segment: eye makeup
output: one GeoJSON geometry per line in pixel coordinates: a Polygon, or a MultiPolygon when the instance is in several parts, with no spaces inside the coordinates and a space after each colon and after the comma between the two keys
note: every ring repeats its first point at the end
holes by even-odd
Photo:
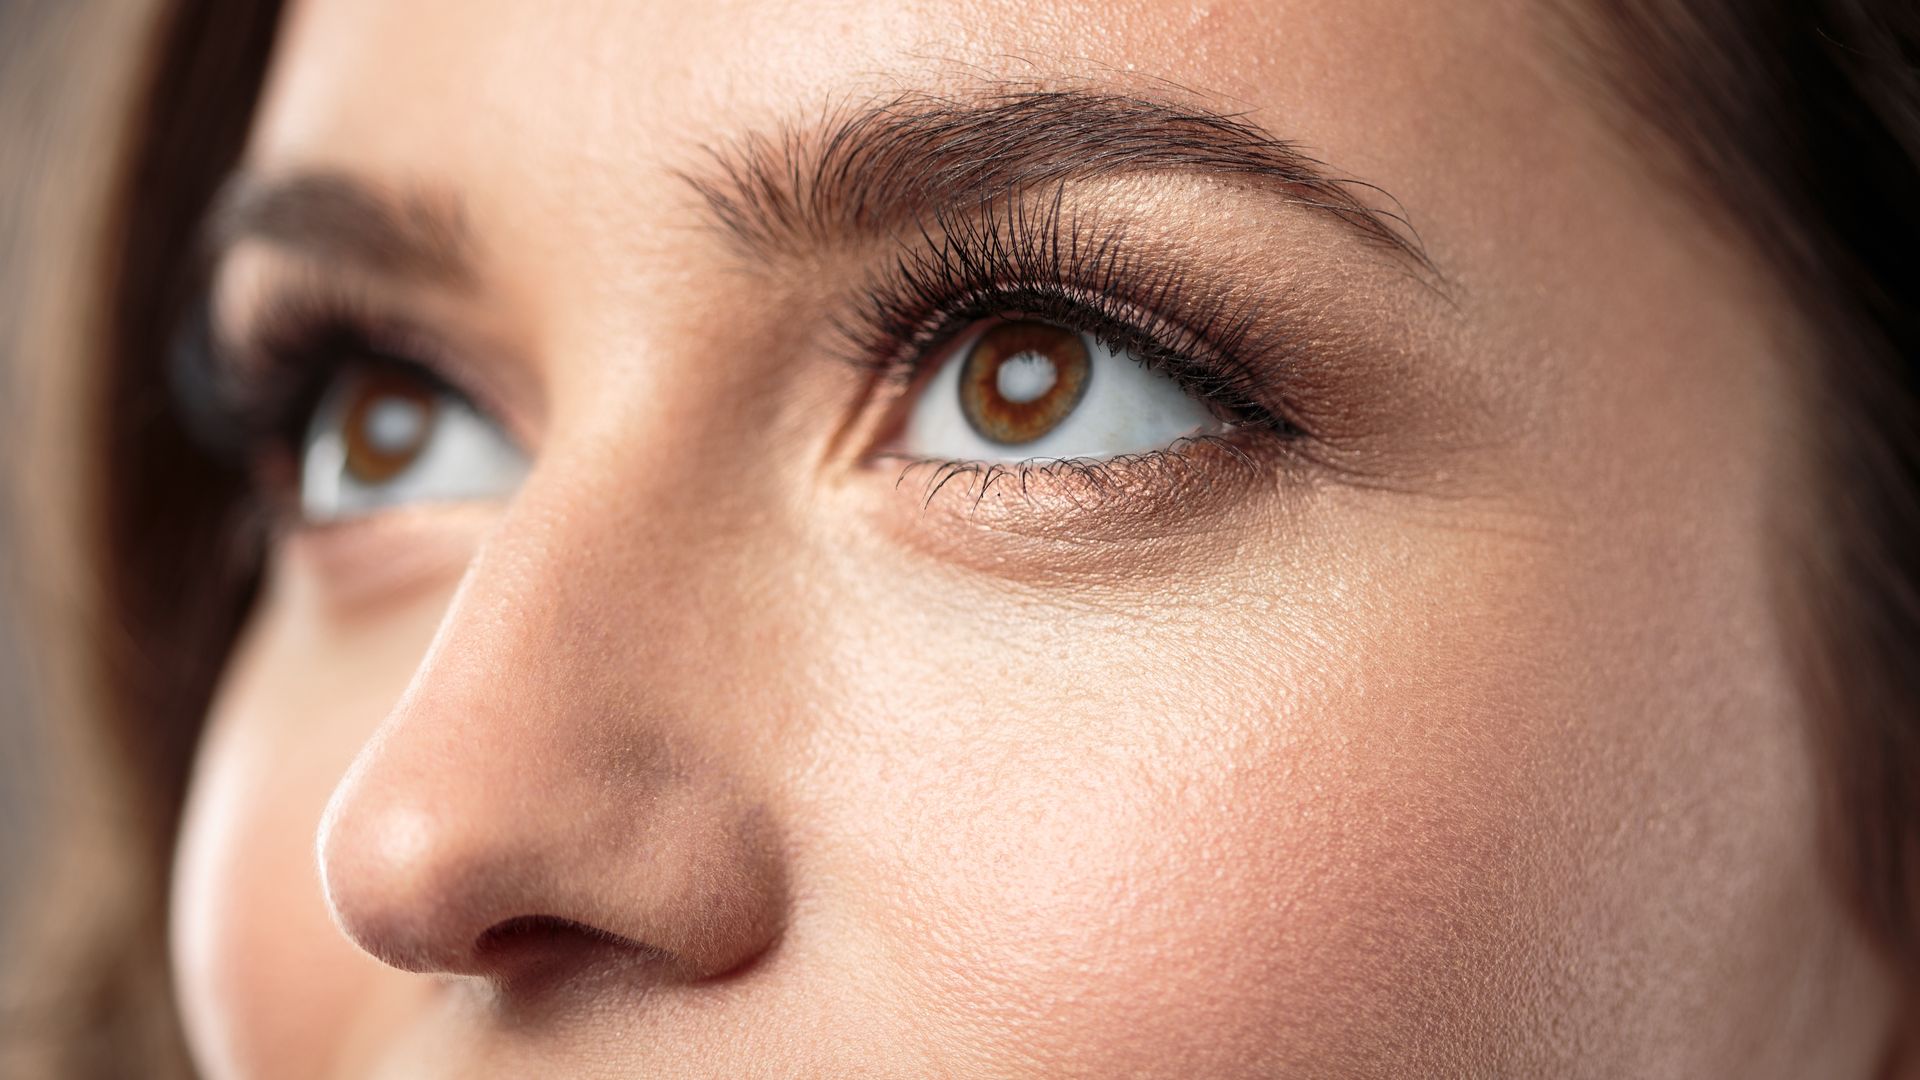
{"type": "Polygon", "coordinates": [[[1294,323],[1265,306],[1285,295],[1256,298],[1215,268],[1170,252],[1167,245],[1140,240],[1115,215],[1069,214],[1066,188],[1041,198],[1014,199],[966,214],[939,215],[912,242],[896,250],[849,304],[861,318],[840,324],[842,344],[853,361],[875,371],[878,398],[892,414],[880,423],[871,462],[897,468],[896,484],[928,508],[942,504],[1011,524],[1011,515],[1079,521],[1101,513],[1137,517],[1203,512],[1193,493],[1248,492],[1279,469],[1300,465],[1316,441],[1293,409],[1288,379],[1297,351],[1294,323]],[[1063,347],[1076,339],[1172,385],[1195,404],[1198,422],[1170,430],[1152,445],[1125,445],[1101,452],[1048,453],[1044,448],[1051,427],[1068,422],[1088,383],[1082,348],[1063,347]],[[983,441],[980,454],[964,457],[917,453],[904,446],[924,397],[958,392],[958,410],[983,441]],[[1018,398],[1034,370],[1001,377],[1010,358],[1044,366],[1048,385],[1029,402],[1008,399],[1003,380],[1018,398]],[[1037,453],[1014,460],[1030,444],[1037,453]]]}
{"type": "MultiPolygon", "coordinates": [[[[1215,286],[1205,266],[1131,240],[1118,215],[1070,214],[1064,186],[1044,198],[1022,197],[963,213],[940,214],[876,259],[877,269],[818,313],[844,358],[872,375],[869,400],[848,405],[877,416],[866,459],[898,468],[898,488],[925,481],[924,499],[966,492],[977,506],[989,491],[1020,493],[1032,513],[1082,515],[1108,505],[1164,503],[1156,512],[1175,513],[1196,482],[1271,473],[1277,459],[1270,453],[1312,441],[1291,408],[1285,375],[1294,344],[1283,319],[1271,319],[1246,290],[1215,286]],[[968,366],[962,403],[977,434],[1014,449],[1063,422],[1087,391],[1087,360],[1066,345],[1089,340],[1177,386],[1216,421],[1158,446],[1092,456],[996,461],[916,456],[898,446],[903,412],[947,363],[968,366]],[[957,345],[981,324],[991,324],[969,351],[956,356],[957,345]]],[[[303,435],[330,388],[349,375],[418,387],[418,393],[475,401],[447,376],[472,365],[447,364],[445,339],[314,266],[297,273],[272,273],[230,325],[244,328],[233,342],[189,334],[177,360],[182,410],[204,418],[210,444],[239,448],[247,458],[298,461],[303,435]]],[[[262,490],[261,496],[298,507],[284,492],[262,490]]],[[[298,467],[270,474],[300,476],[298,467]]]]}
{"type": "Polygon", "coordinates": [[[219,332],[212,296],[203,296],[189,313],[173,345],[170,376],[176,411],[194,419],[191,428],[205,450],[244,466],[262,456],[293,452],[331,384],[350,371],[383,373],[389,382],[404,382],[431,390],[459,393],[431,360],[445,351],[433,333],[389,312],[345,282],[317,270],[287,275],[268,284],[236,323],[246,329],[230,337],[219,332]]]}
{"type": "Polygon", "coordinates": [[[899,385],[913,382],[940,353],[940,347],[976,321],[1012,315],[1095,337],[1170,379],[1237,425],[1264,429],[1288,438],[1308,432],[1285,408],[1273,360],[1289,352],[1288,339],[1243,296],[1206,288],[1185,261],[1152,257],[1117,219],[1069,214],[1064,186],[1044,198],[1014,198],[967,213],[936,214],[915,240],[896,251],[881,273],[867,280],[852,304],[858,318],[839,323],[853,362],[871,366],[899,385]]]}

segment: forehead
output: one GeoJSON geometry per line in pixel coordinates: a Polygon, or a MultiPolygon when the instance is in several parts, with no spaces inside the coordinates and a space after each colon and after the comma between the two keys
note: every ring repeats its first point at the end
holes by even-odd
{"type": "Polygon", "coordinates": [[[1445,227],[1446,207],[1518,188],[1515,172],[1567,157],[1573,130],[1589,126],[1577,99],[1561,91],[1548,63],[1549,20],[1517,0],[1426,4],[1391,0],[1181,3],[1134,0],[1091,4],[1066,0],[821,0],[810,2],[522,4],[506,0],[391,4],[368,0],[310,0],[293,6],[252,156],[270,162],[321,159],[374,172],[459,180],[484,207],[492,190],[577,208],[581,197],[638,207],[715,141],[807,122],[837,107],[906,90],[938,92],[984,78],[1177,93],[1218,111],[1241,114],[1328,162],[1334,171],[1375,183],[1403,202],[1421,227],[1445,227]]]}

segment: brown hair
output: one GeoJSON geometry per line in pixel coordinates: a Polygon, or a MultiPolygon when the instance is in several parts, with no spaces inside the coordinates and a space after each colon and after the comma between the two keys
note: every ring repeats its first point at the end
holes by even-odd
{"type": "Polygon", "coordinates": [[[22,542],[36,569],[28,601],[42,634],[63,646],[40,711],[60,770],[49,780],[46,819],[61,831],[46,841],[44,884],[24,907],[21,939],[8,945],[17,962],[0,1027],[0,1064],[9,1075],[160,1077],[191,1074],[173,1008],[166,953],[165,886],[190,760],[211,689],[249,600],[258,560],[236,518],[242,478],[195,450],[166,402],[164,347],[186,306],[199,223],[217,186],[237,161],[270,50],[278,4],[197,0],[143,10],[122,3],[42,15],[42,55],[120,60],[132,77],[123,85],[108,79],[95,125],[103,143],[51,148],[39,186],[46,203],[70,218],[33,248],[37,252],[74,252],[71,279],[50,281],[16,347],[45,384],[35,403],[43,454],[60,466],[23,475],[19,501],[38,528],[22,542]],[[60,47],[60,33],[89,36],[83,48],[60,47]],[[85,183],[104,164],[103,183],[85,183]]]}
{"type": "MultiPolygon", "coordinates": [[[[81,772],[59,775],[60,874],[40,892],[27,996],[11,1000],[0,1020],[0,1071],[79,1077],[187,1073],[165,973],[165,879],[193,746],[215,680],[251,596],[260,550],[236,514],[242,478],[195,448],[166,402],[164,348],[188,301],[197,223],[239,153],[270,49],[278,4],[248,0],[182,0],[134,19],[127,5],[97,5],[71,25],[120,23],[95,50],[134,74],[99,91],[122,118],[111,147],[85,146],[57,179],[58,243],[34,249],[80,251],[70,273],[36,262],[36,322],[15,344],[47,391],[39,438],[61,448],[43,472],[79,495],[63,501],[34,494],[35,521],[60,524],[36,539],[41,626],[74,650],[42,712],[81,772]]],[[[1794,544],[1804,606],[1819,622],[1806,674],[1835,758],[1830,772],[1849,842],[1840,848],[1868,924],[1911,971],[1920,971],[1920,802],[1906,784],[1920,765],[1920,422],[1914,358],[1920,354],[1920,274],[1905,273],[1920,242],[1920,16],[1904,1],[1568,0],[1582,61],[1593,60],[1632,137],[1657,136],[1646,146],[1789,287],[1824,348],[1811,366],[1828,420],[1815,446],[1828,500],[1794,544]]]]}

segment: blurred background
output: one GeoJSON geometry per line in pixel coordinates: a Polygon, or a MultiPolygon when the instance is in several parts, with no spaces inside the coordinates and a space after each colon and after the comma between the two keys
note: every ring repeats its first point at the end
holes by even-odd
{"type": "MultiPolygon", "coordinates": [[[[29,764],[35,756],[28,719],[30,710],[21,645],[19,564],[13,534],[16,515],[11,467],[0,467],[0,920],[5,914],[17,887],[19,866],[26,854],[21,840],[34,829],[28,815],[29,764]]],[[[15,43],[32,33],[29,22],[41,20],[50,5],[29,0],[0,0],[0,351],[0,433],[19,429],[22,404],[15,373],[20,359],[15,355],[20,287],[25,160],[29,152],[18,125],[21,109],[20,51],[15,43]]],[[[0,436],[0,455],[11,461],[11,445],[0,436]]]]}
{"type": "Polygon", "coordinates": [[[29,632],[22,622],[32,585],[20,560],[18,531],[28,510],[20,504],[16,475],[26,466],[16,434],[29,422],[31,357],[23,355],[22,317],[33,300],[35,267],[29,264],[27,240],[41,216],[37,182],[54,156],[55,139],[81,121],[86,97],[83,65],[39,62],[75,42],[69,35],[84,34],[101,3],[96,0],[0,0],[0,919],[14,901],[33,842],[43,831],[33,812],[40,755],[34,732],[33,671],[27,650],[29,632]]]}

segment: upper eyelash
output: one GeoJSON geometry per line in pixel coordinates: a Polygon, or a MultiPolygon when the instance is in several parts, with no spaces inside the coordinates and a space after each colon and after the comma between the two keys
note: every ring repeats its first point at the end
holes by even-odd
{"type": "MultiPolygon", "coordinates": [[[[913,382],[943,343],[978,320],[1016,311],[1099,337],[1173,380],[1237,425],[1292,435],[1307,433],[1290,416],[1269,406],[1272,379],[1258,375],[1244,357],[1283,352],[1282,343],[1256,333],[1258,312],[1194,290],[1178,263],[1152,263],[1130,253],[1123,229],[1067,216],[1062,188],[1044,203],[1014,198],[972,214],[938,214],[862,292],[854,304],[855,318],[834,320],[855,361],[903,383],[913,382]]],[[[207,450],[237,465],[266,445],[296,446],[299,429],[346,353],[405,369],[446,389],[449,385],[428,363],[410,359],[427,333],[389,316],[325,275],[315,274],[271,291],[244,345],[216,342],[205,302],[183,324],[170,364],[174,396],[190,431],[207,450]]]]}
{"type": "Polygon", "coordinates": [[[1014,197],[972,214],[940,214],[862,291],[855,320],[837,324],[852,361],[902,383],[912,383],[943,343],[976,321],[1015,311],[1098,337],[1166,376],[1237,423],[1295,436],[1307,433],[1286,411],[1270,405],[1271,380],[1258,374],[1245,357],[1282,350],[1257,332],[1259,311],[1196,292],[1178,263],[1153,263],[1132,253],[1122,229],[1067,216],[1062,188],[1042,205],[1014,197]]]}
{"type": "Polygon", "coordinates": [[[191,434],[206,451],[240,466],[263,449],[296,448],[306,423],[330,381],[349,365],[392,367],[448,393],[466,396],[417,355],[433,351],[420,347],[429,335],[404,321],[381,315],[360,296],[315,274],[273,292],[251,320],[254,328],[245,342],[222,342],[214,331],[210,298],[201,300],[184,320],[170,357],[170,379],[176,406],[191,434]]]}

